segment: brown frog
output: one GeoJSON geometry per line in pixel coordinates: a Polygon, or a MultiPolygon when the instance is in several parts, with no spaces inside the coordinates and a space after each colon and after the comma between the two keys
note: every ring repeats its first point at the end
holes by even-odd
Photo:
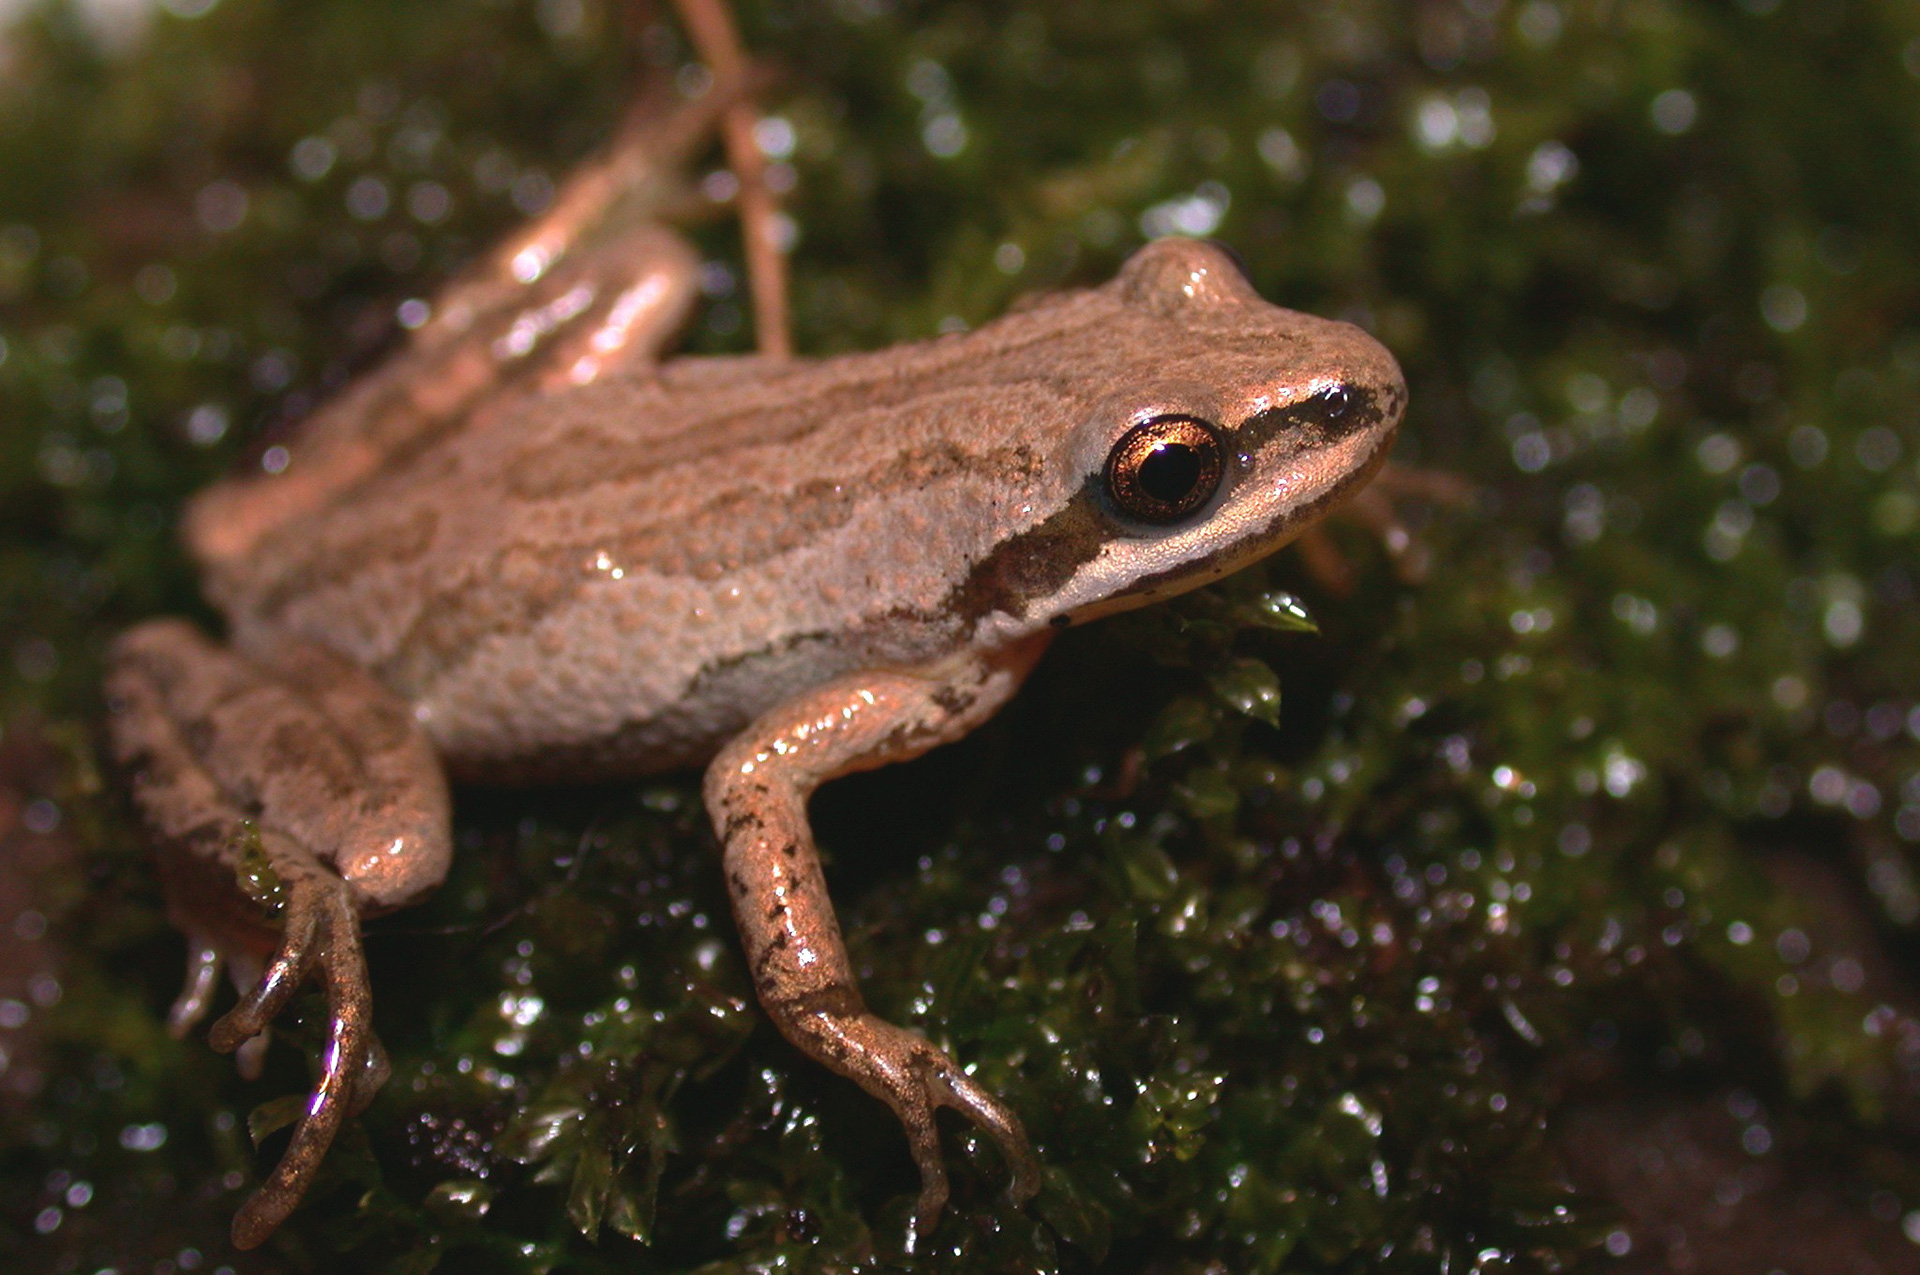
{"type": "Polygon", "coordinates": [[[929,1041],[867,1011],[843,945],[807,820],[808,795],[830,778],[911,758],[973,730],[1010,697],[1059,629],[1201,586],[1274,551],[1364,484],[1387,455],[1406,397],[1394,358],[1361,330],[1265,303],[1220,248],[1181,238],[1148,243],[1104,287],[1054,296],[967,334],[822,360],[761,356],[659,360],[694,297],[695,257],[646,214],[680,161],[728,109],[718,91],[632,126],[607,157],[571,178],[551,212],[446,290],[407,347],[335,400],[264,471],[226,481],[194,500],[186,537],[229,633],[219,642],[174,619],[146,623],[119,639],[109,680],[111,739],[156,842],[170,914],[190,940],[190,977],[170,1020],[180,1033],[205,1014],[224,965],[243,994],[210,1035],[256,1070],[269,1024],[308,978],[324,986],[331,1017],[319,1080],[282,1160],[234,1220],[235,1243],[256,1246],[293,1210],[344,1116],[368,1102],[387,1071],[372,1025],[359,919],[411,904],[441,881],[450,857],[448,784],[623,778],[701,765],[726,881],[760,1003],[790,1042],[893,1108],[923,1176],[916,1227],[931,1227],[948,1193],[932,1112],[951,1106],[993,1135],[1019,1199],[1036,1190],[1037,1168],[1018,1117],[929,1041]]]}

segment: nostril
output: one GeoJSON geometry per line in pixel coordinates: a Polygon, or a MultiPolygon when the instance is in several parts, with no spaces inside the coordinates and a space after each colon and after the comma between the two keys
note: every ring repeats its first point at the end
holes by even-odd
{"type": "Polygon", "coordinates": [[[1336,425],[1343,422],[1351,410],[1353,403],[1353,395],[1345,385],[1337,385],[1322,392],[1318,397],[1321,401],[1323,418],[1327,423],[1336,425]]]}
{"type": "Polygon", "coordinates": [[[1333,441],[1365,428],[1377,417],[1373,396],[1367,391],[1342,382],[1327,387],[1303,402],[1295,409],[1300,418],[1318,426],[1324,438],[1333,441]]]}

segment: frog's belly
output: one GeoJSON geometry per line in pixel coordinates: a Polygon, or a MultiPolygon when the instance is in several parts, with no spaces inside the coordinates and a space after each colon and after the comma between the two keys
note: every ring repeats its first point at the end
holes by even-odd
{"type": "Polygon", "coordinates": [[[923,628],[861,626],[833,631],[782,631],[759,642],[732,641],[696,662],[688,648],[621,649],[587,622],[573,634],[580,646],[560,649],[531,673],[510,656],[498,663],[482,655],[453,675],[435,678],[411,699],[455,777],[464,780],[531,781],[616,778],[699,766],[756,717],[807,690],[861,669],[910,667],[940,658],[952,645],[923,628]]]}

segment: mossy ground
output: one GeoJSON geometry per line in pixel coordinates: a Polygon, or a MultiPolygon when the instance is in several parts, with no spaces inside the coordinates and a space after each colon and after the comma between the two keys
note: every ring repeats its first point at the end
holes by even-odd
{"type": "MultiPolygon", "coordinates": [[[[394,313],[523,214],[609,129],[630,86],[683,64],[677,36],[606,0],[172,1],[137,36],[104,42],[73,9],[47,7],[0,36],[0,686],[11,941],[0,987],[0,1258],[13,1270],[1261,1271],[1675,1269],[1843,1269],[1848,1251],[1912,1270],[1920,1234],[1920,1027],[1911,971],[1920,950],[1920,7],[1894,0],[1485,0],[1311,4],[1165,0],[744,2],[748,39],[782,70],[769,140],[792,187],[798,340],[808,353],[874,346],[992,317],[1024,292],[1100,281],[1150,232],[1212,233],[1238,249],[1265,296],[1367,324],[1400,355],[1414,393],[1400,459],[1464,477],[1474,496],[1424,513],[1425,579],[1410,584],[1358,528],[1334,529],[1350,581],[1334,590],[1290,553],[1209,593],[1068,634],[1017,704],[968,741],[909,767],[842,782],[816,804],[842,914],[873,1005],[949,1044],[1024,1115],[1049,1168],[1036,1204],[1009,1208],[991,1146],[950,1124],[956,1202],[926,1256],[898,1253],[914,1179],[898,1130],[876,1105],[786,1048],[752,1005],[693,778],[592,792],[460,792],[455,873],[431,904],[370,926],[378,1025],[397,1068],[380,1101],[343,1134],[308,1204],[264,1251],[231,1254],[225,1219],[279,1146],[249,1147],[307,1082],[300,1050],[282,1044],[260,1083],[160,1024],[182,958],[131,825],[93,759],[100,651],[116,629],[160,611],[205,615],[171,532],[182,495],[258,451],[396,336],[394,313]],[[1656,1112],[1713,1112],[1738,1146],[1698,1210],[1638,1193],[1597,1144],[1661,1158],[1656,1112]],[[1828,1200],[1818,1250],[1725,1263],[1782,1221],[1751,1201],[1805,1198],[1828,1200]],[[1319,635],[1275,627],[1277,590],[1307,598],[1319,635]]],[[[743,346],[736,268],[715,270],[693,351],[743,346]]],[[[716,262],[736,260],[730,224],[697,231],[716,262]]]]}

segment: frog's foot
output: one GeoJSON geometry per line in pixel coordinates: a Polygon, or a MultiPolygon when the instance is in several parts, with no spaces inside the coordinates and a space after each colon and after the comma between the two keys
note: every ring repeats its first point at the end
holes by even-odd
{"type": "Polygon", "coordinates": [[[233,1241],[242,1250],[258,1246],[295,1209],[345,1117],[364,1109],[391,1069],[370,1025],[371,997],[360,941],[357,910],[346,883],[317,866],[311,874],[289,881],[282,942],[255,986],[209,1030],[209,1042],[220,1052],[247,1051],[263,1040],[268,1026],[310,976],[322,982],[328,1003],[327,1041],[321,1053],[321,1074],[289,1144],[275,1168],[233,1219],[233,1241]]]}
{"type": "MultiPolygon", "coordinates": [[[[1389,464],[1333,515],[1357,523],[1373,535],[1391,558],[1397,576],[1405,583],[1419,583],[1431,567],[1431,552],[1401,520],[1402,503],[1425,505],[1461,505],[1471,498],[1473,487],[1462,478],[1444,471],[1416,469],[1389,464]]],[[[1355,570],[1322,525],[1309,528],[1296,543],[1308,572],[1327,591],[1342,595],[1352,592],[1355,570]]]]}
{"type": "Polygon", "coordinates": [[[387,1062],[370,1030],[370,997],[357,920],[362,912],[392,909],[418,897],[442,877],[450,846],[445,785],[430,746],[404,704],[365,673],[321,649],[284,644],[273,652],[247,657],[217,646],[179,622],[155,620],[124,635],[116,645],[107,685],[110,735],[117,760],[132,772],[134,800],[153,839],[169,915],[190,938],[189,978],[168,1019],[173,1032],[184,1033],[206,1014],[223,963],[242,988],[241,1002],[210,1029],[215,1048],[237,1053],[242,1075],[258,1075],[270,1022],[309,978],[322,984],[329,1010],[318,1082],[280,1162],[235,1220],[234,1237],[240,1248],[257,1246],[296,1205],[344,1117],[365,1106],[386,1076],[387,1062]]]}
{"type": "Polygon", "coordinates": [[[886,1022],[867,1011],[857,991],[848,986],[785,1002],[765,1002],[780,1031],[797,1047],[886,1103],[902,1122],[923,1181],[915,1217],[915,1236],[925,1236],[937,1221],[948,1199],[948,1179],[934,1118],[935,1109],[944,1106],[959,1112],[992,1136],[1010,1170],[1009,1196],[1018,1203],[1034,1196],[1039,1186],[1039,1168],[1017,1115],[970,1079],[951,1057],[917,1033],[886,1022]]]}

